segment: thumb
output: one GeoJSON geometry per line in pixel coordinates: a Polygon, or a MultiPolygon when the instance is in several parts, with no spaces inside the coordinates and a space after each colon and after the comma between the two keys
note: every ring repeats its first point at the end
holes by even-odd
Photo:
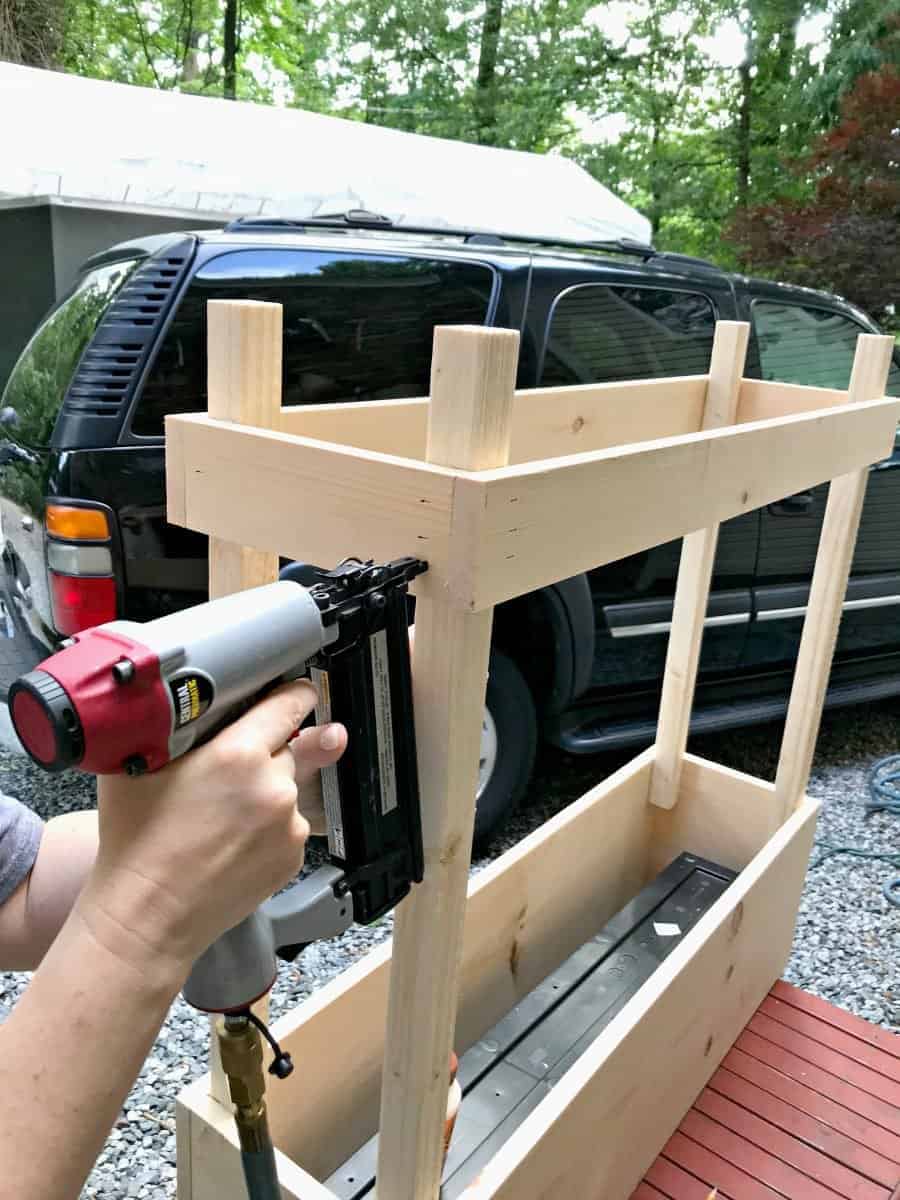
{"type": "Polygon", "coordinates": [[[337,761],[346,749],[348,735],[344,726],[336,722],[323,726],[314,726],[303,729],[290,743],[295,762],[295,776],[298,786],[304,784],[319,770],[337,761]]]}

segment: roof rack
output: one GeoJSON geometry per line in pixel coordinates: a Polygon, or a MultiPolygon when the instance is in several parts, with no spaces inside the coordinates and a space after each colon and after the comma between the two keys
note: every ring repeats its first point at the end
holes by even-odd
{"type": "Polygon", "coordinates": [[[335,230],[378,230],[403,234],[436,235],[461,238],[465,244],[500,246],[508,244],[533,244],[605,251],[633,255],[646,259],[658,256],[659,252],[649,245],[627,238],[607,240],[577,240],[450,227],[398,224],[386,216],[364,210],[351,210],[345,213],[302,218],[258,217],[240,217],[225,225],[225,232],[249,230],[291,231],[312,228],[335,230]]]}
{"type": "Polygon", "coordinates": [[[663,259],[678,265],[690,265],[718,272],[722,269],[707,260],[672,252],[660,251],[649,245],[630,238],[603,240],[578,240],[477,230],[478,229],[398,224],[387,216],[362,209],[354,209],[346,212],[303,218],[257,217],[240,217],[225,225],[225,233],[245,230],[294,231],[310,228],[346,231],[360,229],[419,235],[437,235],[461,238],[464,244],[500,247],[509,244],[537,245],[631,255],[645,260],[663,259]]]}

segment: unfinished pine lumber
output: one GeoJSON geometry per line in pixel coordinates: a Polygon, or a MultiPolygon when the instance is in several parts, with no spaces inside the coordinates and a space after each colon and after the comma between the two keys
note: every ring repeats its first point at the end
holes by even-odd
{"type": "MultiPolygon", "coordinates": [[[[831,480],[803,630],[775,783],[780,809],[779,819],[783,821],[800,802],[808,782],[849,575],[868,477],[866,466],[831,480]]],[[[875,335],[859,335],[846,404],[851,407],[884,394],[892,359],[892,339],[875,335]]]]}
{"type": "MultiPolygon", "coordinates": [[[[657,729],[656,748],[650,797],[652,804],[669,809],[676,802],[688,731],[719,530],[717,523],[686,535],[683,540],[674,600],[672,626],[668,644],[657,729]]],[[[718,429],[734,424],[750,329],[745,323],[719,321],[716,327],[702,423],[705,430],[718,429]]]]}
{"type": "MultiPolygon", "coordinates": [[[[382,1197],[411,1200],[437,1191],[443,1152],[443,1126],[449,1083],[448,1063],[454,1034],[482,722],[493,611],[467,612],[447,596],[433,593],[417,602],[413,666],[425,868],[423,881],[398,908],[395,923],[382,1088],[377,1190],[382,1197]]],[[[518,334],[512,331],[458,327],[438,330],[435,337],[426,448],[426,459],[441,466],[476,471],[504,465],[509,453],[512,402],[518,353],[518,334]]]]}
{"type": "MultiPolygon", "coordinates": [[[[515,336],[511,331],[437,330],[431,398],[281,411],[247,426],[212,415],[169,418],[167,425],[169,519],[234,543],[328,565],[349,554],[385,558],[414,553],[431,564],[417,583],[417,630],[413,665],[427,876],[397,910],[395,938],[276,1023],[274,1031],[300,1068],[267,1097],[283,1195],[288,1200],[334,1200],[324,1181],[370,1137],[380,1131],[378,1200],[437,1200],[449,1046],[462,1053],[677,855],[689,850],[739,872],[738,877],[493,1158],[469,1193],[471,1200],[625,1200],[782,969],[789,949],[818,807],[804,792],[869,463],[891,452],[900,403],[882,396],[891,339],[862,337],[850,392],[742,379],[746,327],[721,326],[707,376],[515,393],[515,336]],[[687,534],[658,742],[475,876],[467,878],[492,606],[573,574],[687,534]],[[765,782],[686,754],[685,741],[718,522],[836,476],[821,543],[777,781],[765,782]]],[[[185,1089],[178,1104],[179,1200],[243,1200],[235,1133],[208,1076],[185,1089]]]]}
{"type": "MultiPolygon", "coordinates": [[[[209,418],[249,427],[271,428],[278,423],[281,397],[282,351],[282,309],[280,305],[253,301],[231,302],[211,301],[207,308],[208,368],[207,390],[209,418]]],[[[278,555],[213,536],[209,540],[209,599],[272,582],[278,578],[278,555]]],[[[230,1095],[219,1052],[219,1041],[215,1033],[215,1017],[210,1017],[210,1049],[211,1093],[218,1102],[230,1107],[230,1095]]],[[[267,1014],[267,996],[254,1004],[254,1011],[264,1020],[267,1014]]]]}

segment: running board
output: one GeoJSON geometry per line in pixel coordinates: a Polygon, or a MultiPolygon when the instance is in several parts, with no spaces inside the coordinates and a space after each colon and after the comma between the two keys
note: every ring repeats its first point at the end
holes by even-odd
{"type": "MultiPolygon", "coordinates": [[[[656,720],[648,718],[610,720],[605,709],[584,707],[567,712],[554,723],[545,726],[544,735],[548,741],[571,754],[593,754],[632,746],[652,744],[656,736],[656,720]]],[[[787,709],[787,695],[716,704],[698,708],[692,715],[689,732],[693,735],[713,732],[784,719],[787,709]]],[[[844,683],[829,687],[825,701],[826,708],[836,708],[885,699],[900,694],[900,675],[892,675],[868,681],[844,683]]]]}

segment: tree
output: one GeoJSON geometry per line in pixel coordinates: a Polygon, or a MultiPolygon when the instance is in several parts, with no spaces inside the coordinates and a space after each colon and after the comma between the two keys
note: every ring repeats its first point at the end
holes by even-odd
{"type": "Polygon", "coordinates": [[[717,3],[697,0],[688,9],[678,0],[655,0],[630,21],[626,41],[618,50],[602,87],[595,93],[592,115],[598,119],[620,113],[626,120],[624,131],[615,140],[580,150],[578,158],[595,176],[644,212],[651,222],[656,245],[704,255],[719,245],[718,227],[734,205],[733,172],[729,134],[730,114],[722,99],[728,90],[728,73],[710,54],[709,41],[723,12],[717,3]]]}
{"type": "Polygon", "coordinates": [[[896,322],[895,305],[900,294],[900,126],[900,74],[892,65],[860,77],[841,105],[841,121],[829,132],[820,136],[809,155],[794,162],[793,169],[810,180],[815,190],[808,202],[789,198],[750,209],[739,216],[729,233],[746,267],[798,283],[838,292],[890,325],[896,322]]]}
{"type": "Polygon", "coordinates": [[[239,5],[238,0],[225,0],[223,39],[223,96],[227,99],[236,99],[237,91],[237,60],[240,37],[240,30],[239,5]]]}
{"type": "Polygon", "coordinates": [[[828,7],[832,12],[826,52],[820,70],[811,80],[802,97],[802,117],[810,131],[819,132],[832,126],[840,119],[841,101],[854,87],[860,76],[878,71],[889,64],[900,68],[900,0],[830,0],[828,7]]]}
{"type": "Polygon", "coordinates": [[[735,124],[736,202],[739,207],[746,207],[754,196],[761,196],[779,172],[779,152],[783,151],[787,132],[792,126],[789,109],[796,67],[796,31],[799,20],[808,6],[807,0],[746,0],[746,6],[738,13],[746,44],[745,56],[737,69],[737,110],[735,124]]]}
{"type": "Polygon", "coordinates": [[[497,62],[502,20],[502,0],[486,0],[485,13],[482,25],[477,75],[475,82],[474,101],[476,136],[479,143],[494,145],[497,122],[497,62]]]}
{"type": "Polygon", "coordinates": [[[54,67],[58,65],[64,38],[67,12],[64,0],[0,0],[0,59],[35,67],[54,67]]]}

